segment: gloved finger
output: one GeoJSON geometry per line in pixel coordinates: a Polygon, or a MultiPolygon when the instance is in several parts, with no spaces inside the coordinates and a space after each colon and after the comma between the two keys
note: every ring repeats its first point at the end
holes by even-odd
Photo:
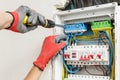
{"type": "Polygon", "coordinates": [[[28,23],[29,23],[33,25],[38,25],[36,24],[37,22],[37,16],[35,15],[31,16],[28,18],[27,24],[28,23]]]}
{"type": "Polygon", "coordinates": [[[24,24],[20,24],[22,25],[19,25],[18,30],[22,33],[28,32],[27,28],[24,24]]]}
{"type": "Polygon", "coordinates": [[[29,16],[27,22],[28,23],[32,23],[34,16],[29,16]]]}
{"type": "Polygon", "coordinates": [[[45,38],[45,41],[49,40],[51,43],[56,44],[57,44],[61,42],[66,40],[67,36],[65,35],[51,35],[53,36],[49,36],[45,38]]]}
{"type": "Polygon", "coordinates": [[[32,21],[32,25],[39,25],[35,23],[37,23],[37,16],[34,16],[32,21]]]}
{"type": "Polygon", "coordinates": [[[63,48],[68,44],[66,42],[62,42],[58,44],[54,44],[56,45],[55,49],[56,47],[56,53],[54,54],[56,54],[63,48]]]}
{"type": "Polygon", "coordinates": [[[60,49],[66,46],[68,44],[66,42],[62,42],[58,44],[57,43],[57,47],[60,49]]]}
{"type": "Polygon", "coordinates": [[[52,44],[56,47],[54,47],[54,50],[53,54],[50,55],[53,56],[57,54],[60,50],[66,46],[66,42],[62,42],[58,44],[52,44]]]}
{"type": "Polygon", "coordinates": [[[19,18],[20,20],[18,21],[23,21],[27,13],[26,12],[26,6],[21,6],[16,10],[19,16],[19,18]]]}
{"type": "Polygon", "coordinates": [[[44,16],[38,16],[38,20],[40,24],[40,25],[45,26],[46,22],[46,20],[44,16]]]}
{"type": "Polygon", "coordinates": [[[55,43],[59,43],[66,40],[67,36],[68,35],[59,35],[55,37],[55,43]]]}
{"type": "Polygon", "coordinates": [[[33,30],[37,28],[37,26],[33,26],[31,27],[27,27],[28,32],[29,31],[33,30]]]}

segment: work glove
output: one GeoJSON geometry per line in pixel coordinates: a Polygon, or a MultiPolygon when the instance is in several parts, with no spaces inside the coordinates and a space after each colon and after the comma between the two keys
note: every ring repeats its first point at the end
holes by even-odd
{"type": "Polygon", "coordinates": [[[23,6],[21,6],[16,10],[12,12],[8,12],[11,13],[14,19],[13,22],[9,28],[9,29],[13,31],[18,32],[24,33],[30,31],[31,30],[35,30],[33,29],[37,28],[38,25],[33,25],[36,24],[38,21],[39,19],[39,23],[42,25],[45,25],[45,20],[44,16],[43,16],[35,11],[35,10],[30,9],[29,7],[25,6],[21,5],[23,6]],[[27,23],[29,23],[33,26],[25,25],[23,22],[25,18],[25,16],[28,16],[28,20],[27,23]]]}
{"type": "Polygon", "coordinates": [[[39,56],[38,57],[36,61],[34,61],[34,65],[41,69],[41,70],[45,70],[44,69],[51,58],[53,58],[66,44],[66,42],[65,41],[61,42],[61,40],[67,39],[65,38],[68,36],[62,35],[58,36],[49,36],[45,38],[44,43],[43,41],[42,49],[39,56]],[[58,43],[55,43],[56,42],[58,43]]]}

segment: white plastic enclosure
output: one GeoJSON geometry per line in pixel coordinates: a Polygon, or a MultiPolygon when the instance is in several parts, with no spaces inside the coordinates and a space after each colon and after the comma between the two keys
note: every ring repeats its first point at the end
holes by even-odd
{"type": "MultiPolygon", "coordinates": [[[[120,8],[117,4],[117,3],[113,2],[115,3],[112,3],[105,4],[94,6],[88,7],[77,9],[65,11],[60,11],[55,14],[54,18],[56,23],[59,24],[69,24],[81,22],[83,23],[84,22],[96,21],[109,19],[113,19],[114,21],[114,31],[115,35],[114,37],[115,41],[114,39],[115,47],[115,57],[114,55],[115,59],[115,80],[120,80],[120,48],[119,50],[120,44],[120,23],[119,25],[120,21],[120,8]]],[[[53,66],[54,71],[54,75],[53,80],[62,80],[62,65],[63,67],[62,61],[62,57],[63,56],[59,55],[54,59],[53,63],[54,67],[53,66]]],[[[63,28],[58,27],[56,26],[54,30],[54,34],[64,34],[64,32],[63,28]]],[[[98,78],[94,79],[90,79],[93,78],[90,76],[91,78],[87,79],[89,76],[85,76],[88,77],[85,79],[80,78],[82,79],[81,80],[98,80],[98,78]]],[[[73,79],[64,79],[67,80],[80,80],[80,79],[73,76],[73,79]]],[[[99,80],[111,80],[108,78],[104,79],[100,78],[99,80]]],[[[69,77],[71,77],[70,75],[69,77]]],[[[78,76],[80,77],[82,76],[78,76]]]]}

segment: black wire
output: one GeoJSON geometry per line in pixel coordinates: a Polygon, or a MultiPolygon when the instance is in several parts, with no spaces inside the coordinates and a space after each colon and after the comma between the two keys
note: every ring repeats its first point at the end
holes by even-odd
{"type": "Polygon", "coordinates": [[[102,71],[104,76],[106,76],[107,73],[106,69],[104,67],[102,68],[102,66],[99,65],[99,66],[95,66],[97,71],[98,70],[98,71],[102,71]],[[98,67],[101,69],[99,70],[98,67]],[[103,68],[104,68],[104,69],[103,68]],[[104,69],[105,69],[105,70],[104,69]]]}
{"type": "Polygon", "coordinates": [[[79,9],[80,8],[82,7],[81,4],[81,0],[76,0],[78,1],[77,5],[79,9]]]}
{"type": "Polygon", "coordinates": [[[80,3],[81,5],[80,0],[77,0],[77,7],[80,8],[81,7],[80,3]]]}
{"type": "Polygon", "coordinates": [[[65,8],[64,9],[60,8],[57,9],[64,11],[65,10],[70,10],[71,9],[71,5],[73,5],[75,9],[76,8],[89,7],[90,6],[102,4],[113,2],[117,2],[119,6],[120,4],[120,0],[69,0],[69,4],[65,6],[65,8]]]}
{"type": "Polygon", "coordinates": [[[108,75],[108,73],[111,73],[111,69],[112,69],[112,63],[113,63],[113,53],[111,53],[112,50],[112,44],[110,44],[110,39],[109,36],[106,33],[105,31],[101,32],[100,36],[98,36],[102,38],[103,36],[106,37],[106,38],[108,41],[104,43],[106,43],[109,44],[109,47],[110,47],[110,53],[111,53],[110,55],[110,59],[112,59],[112,62],[110,63],[111,65],[110,64],[108,70],[107,70],[107,75],[108,75]],[[111,46],[111,47],[110,46],[111,46]],[[111,58],[112,57],[112,58],[111,58]]]}
{"type": "Polygon", "coordinates": [[[87,70],[87,66],[85,66],[85,71],[91,75],[95,75],[102,76],[105,74],[93,74],[87,70]]]}
{"type": "Polygon", "coordinates": [[[104,4],[109,2],[109,0],[93,0],[93,4],[95,5],[104,4]]]}
{"type": "Polygon", "coordinates": [[[119,6],[120,4],[120,0],[113,0],[110,2],[117,2],[119,6]]]}
{"type": "Polygon", "coordinates": [[[83,7],[87,7],[89,3],[89,0],[81,0],[83,7]]]}
{"type": "Polygon", "coordinates": [[[98,66],[95,65],[95,67],[98,71],[102,71],[102,69],[100,69],[102,68],[98,69],[98,66]]]}
{"type": "Polygon", "coordinates": [[[106,2],[106,0],[100,0],[101,4],[107,3],[106,2]]]}
{"type": "Polygon", "coordinates": [[[105,3],[110,3],[112,1],[110,0],[103,0],[107,2],[105,3]]]}
{"type": "Polygon", "coordinates": [[[81,7],[85,7],[84,2],[83,0],[80,0],[81,4],[81,7]]]}
{"type": "Polygon", "coordinates": [[[76,10],[76,1],[75,0],[71,0],[74,7],[76,10]]]}
{"type": "Polygon", "coordinates": [[[88,5],[86,6],[92,6],[93,5],[92,0],[88,0],[88,5]]]}
{"type": "Polygon", "coordinates": [[[81,8],[78,6],[80,5],[79,1],[81,0],[76,0],[76,2],[77,8],[81,8]]]}
{"type": "Polygon", "coordinates": [[[97,5],[99,5],[101,1],[100,0],[98,1],[99,0],[94,0],[94,4],[97,5]]]}
{"type": "Polygon", "coordinates": [[[70,3],[65,7],[66,8],[62,10],[70,10],[71,6],[70,8],[71,3],[70,3]]]}
{"type": "Polygon", "coordinates": [[[71,9],[70,7],[71,10],[73,6],[75,9],[74,0],[70,0],[70,5],[71,9]],[[71,8],[71,6],[72,6],[72,7],[71,8]]]}
{"type": "Polygon", "coordinates": [[[107,71],[103,66],[99,66],[103,72],[104,76],[108,75],[107,74],[107,71]]]}
{"type": "Polygon", "coordinates": [[[94,0],[92,0],[92,5],[96,5],[95,4],[94,0]]]}

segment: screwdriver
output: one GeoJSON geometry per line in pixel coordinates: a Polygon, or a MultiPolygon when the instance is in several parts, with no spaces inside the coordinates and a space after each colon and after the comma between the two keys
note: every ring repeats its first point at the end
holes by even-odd
{"type": "Polygon", "coordinates": [[[42,25],[38,22],[34,25],[33,25],[29,23],[27,23],[28,17],[29,16],[25,16],[23,23],[28,26],[36,26],[40,25],[46,28],[54,28],[55,26],[63,28],[65,26],[63,25],[57,24],[56,25],[54,21],[48,19],[44,20],[46,21],[44,26],[42,25]]]}

